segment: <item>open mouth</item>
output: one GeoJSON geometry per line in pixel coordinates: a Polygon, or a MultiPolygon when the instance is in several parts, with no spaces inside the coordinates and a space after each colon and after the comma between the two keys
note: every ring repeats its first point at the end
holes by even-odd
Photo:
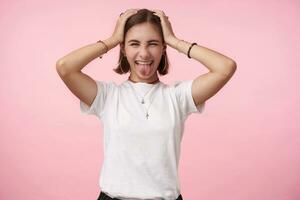
{"type": "Polygon", "coordinates": [[[150,75],[152,71],[153,67],[152,66],[154,62],[153,60],[151,61],[144,62],[140,61],[135,61],[136,67],[137,65],[137,70],[142,74],[146,76],[150,75]]]}
{"type": "Polygon", "coordinates": [[[150,67],[154,62],[155,61],[143,62],[139,61],[135,61],[135,64],[141,67],[150,67]]]}

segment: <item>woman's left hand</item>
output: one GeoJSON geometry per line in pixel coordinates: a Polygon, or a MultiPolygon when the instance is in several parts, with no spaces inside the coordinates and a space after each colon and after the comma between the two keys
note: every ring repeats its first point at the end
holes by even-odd
{"type": "Polygon", "coordinates": [[[159,10],[153,10],[155,9],[151,10],[156,13],[152,13],[160,18],[163,31],[163,34],[165,42],[169,45],[170,45],[172,40],[176,37],[173,32],[171,25],[171,24],[168,19],[168,18],[163,11],[159,10]]]}

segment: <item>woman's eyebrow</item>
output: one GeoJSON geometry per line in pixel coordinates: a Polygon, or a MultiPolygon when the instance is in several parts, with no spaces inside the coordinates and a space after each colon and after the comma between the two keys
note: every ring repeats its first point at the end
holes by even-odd
{"type": "MultiPolygon", "coordinates": [[[[153,42],[159,42],[159,40],[151,39],[153,40],[148,40],[148,43],[153,42]]],[[[131,40],[129,40],[128,43],[131,42],[140,42],[140,41],[133,39],[131,40]]]]}

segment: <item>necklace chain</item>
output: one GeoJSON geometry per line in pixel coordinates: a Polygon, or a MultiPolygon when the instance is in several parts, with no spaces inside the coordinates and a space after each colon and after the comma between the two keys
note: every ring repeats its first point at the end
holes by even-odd
{"type": "MultiPolygon", "coordinates": [[[[158,85],[157,83],[157,85],[153,85],[144,95],[144,97],[142,97],[141,104],[145,104],[145,103],[144,99],[147,94],[154,88],[158,85]]],[[[149,113],[148,112],[150,107],[152,103],[154,98],[152,98],[147,109],[146,110],[146,119],[148,119],[149,115],[149,113]]],[[[138,100],[140,96],[141,99],[140,95],[137,94],[136,91],[131,84],[130,82],[129,84],[134,92],[138,100]]]]}

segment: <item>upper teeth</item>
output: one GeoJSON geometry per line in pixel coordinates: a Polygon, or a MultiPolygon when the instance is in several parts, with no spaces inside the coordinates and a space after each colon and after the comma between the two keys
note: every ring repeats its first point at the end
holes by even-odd
{"type": "Polygon", "coordinates": [[[152,62],[153,61],[145,62],[141,62],[137,61],[138,64],[151,64],[152,62]]]}

